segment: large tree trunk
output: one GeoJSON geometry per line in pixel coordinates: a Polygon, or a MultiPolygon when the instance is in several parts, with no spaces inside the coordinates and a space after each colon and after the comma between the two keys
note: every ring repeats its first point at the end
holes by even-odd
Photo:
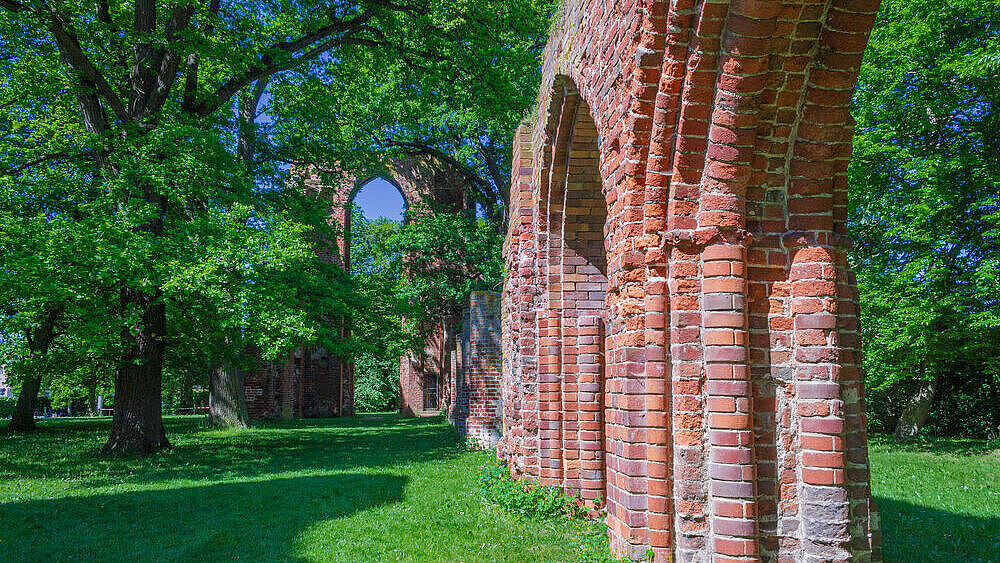
{"type": "MultiPolygon", "coordinates": [[[[209,423],[218,427],[249,428],[249,419],[245,396],[242,371],[231,365],[223,364],[211,370],[209,382],[209,423]]],[[[268,78],[264,77],[257,80],[253,87],[241,92],[239,106],[238,153],[249,171],[253,169],[256,139],[256,118],[260,100],[267,86],[268,78]]],[[[241,348],[241,354],[246,354],[246,350],[241,348]]]]}
{"type": "Polygon", "coordinates": [[[242,371],[231,366],[221,366],[211,371],[209,384],[210,402],[209,422],[216,427],[246,428],[250,425],[244,391],[242,371]]]}
{"type": "Polygon", "coordinates": [[[34,376],[26,379],[22,384],[12,416],[8,426],[9,429],[16,432],[27,432],[35,429],[35,419],[34,415],[37,396],[40,390],[42,380],[40,376],[34,376]]]}
{"type": "Polygon", "coordinates": [[[166,306],[147,293],[125,288],[123,292],[123,303],[136,305],[142,312],[141,326],[136,327],[131,331],[123,330],[123,336],[129,344],[115,373],[113,418],[110,436],[103,448],[104,454],[119,455],[146,455],[170,447],[162,422],[162,374],[164,355],[164,339],[166,332],[166,306]]]}
{"type": "MultiPolygon", "coordinates": [[[[34,414],[37,397],[41,387],[42,379],[41,374],[36,374],[26,379],[23,383],[8,428],[13,431],[23,432],[33,430],[35,426],[34,414]]],[[[41,322],[34,331],[27,330],[25,334],[28,345],[30,357],[39,358],[45,355],[56,336],[55,331],[56,322],[62,311],[62,306],[55,306],[46,310],[40,318],[41,322]]]]}
{"type": "Polygon", "coordinates": [[[96,389],[97,385],[96,380],[96,374],[93,381],[88,383],[87,388],[88,393],[87,398],[88,416],[94,417],[100,415],[97,398],[97,393],[96,389]]]}
{"type": "Polygon", "coordinates": [[[936,379],[928,381],[921,381],[904,410],[897,424],[894,435],[897,440],[903,441],[911,439],[918,435],[923,426],[926,422],[936,394],[937,383],[936,379]]]}

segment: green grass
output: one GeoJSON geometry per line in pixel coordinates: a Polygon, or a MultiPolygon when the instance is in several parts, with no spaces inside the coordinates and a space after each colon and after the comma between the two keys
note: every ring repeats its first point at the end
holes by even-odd
{"type": "MultiPolygon", "coordinates": [[[[438,419],[398,420],[390,416],[270,424],[243,433],[203,429],[200,417],[173,417],[166,420],[174,450],[146,459],[105,459],[96,455],[109,426],[108,419],[44,421],[39,432],[27,437],[0,433],[0,561],[136,560],[373,561],[561,561],[576,559],[580,533],[588,533],[588,526],[560,518],[527,520],[481,500],[476,481],[489,453],[465,451],[444,422],[438,419]]],[[[876,436],[871,445],[873,488],[882,517],[885,560],[891,562],[1000,561],[1000,455],[981,440],[933,440],[902,446],[876,436]]]]}
{"type": "Polygon", "coordinates": [[[872,490],[881,513],[884,557],[886,562],[1000,562],[1000,451],[983,441],[934,439],[903,445],[895,443],[886,437],[876,436],[871,441],[872,490]]]}
{"type": "Polygon", "coordinates": [[[245,433],[202,429],[200,418],[171,417],[167,422],[173,450],[147,459],[106,460],[96,456],[109,421],[44,421],[39,432],[29,436],[0,435],[0,561],[134,560],[151,561],[229,560],[286,561],[546,561],[574,559],[576,550],[573,525],[564,519],[526,521],[480,499],[475,484],[488,453],[465,451],[444,422],[437,419],[399,420],[389,417],[272,423],[245,433]]]}

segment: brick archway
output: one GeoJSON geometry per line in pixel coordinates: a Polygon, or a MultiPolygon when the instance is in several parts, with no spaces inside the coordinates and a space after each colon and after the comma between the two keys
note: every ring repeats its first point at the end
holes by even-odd
{"type": "MultiPolygon", "coordinates": [[[[355,389],[354,364],[320,349],[303,347],[292,351],[281,364],[268,362],[245,378],[245,389],[251,418],[352,416],[355,409],[354,393],[355,389]]],[[[306,191],[329,203],[330,220],[340,228],[335,247],[326,258],[342,267],[350,268],[350,206],[359,190],[372,179],[381,178],[393,185],[402,195],[408,211],[462,210],[467,206],[465,186],[457,175],[442,170],[432,162],[422,158],[388,160],[379,167],[354,174],[308,166],[299,172],[306,191]]],[[[430,386],[441,390],[437,408],[454,411],[457,402],[451,358],[457,345],[455,319],[445,319],[433,330],[423,354],[414,353],[402,358],[400,364],[401,412],[411,415],[422,411],[424,390],[430,386]]],[[[407,213],[407,220],[414,215],[407,213]]]]}
{"type": "Polygon", "coordinates": [[[403,216],[404,222],[408,220],[408,210],[423,199],[408,185],[409,189],[405,189],[392,179],[392,175],[384,172],[370,176],[361,181],[356,182],[346,201],[342,204],[335,203],[338,209],[343,209],[342,216],[338,221],[342,228],[343,238],[340,248],[343,266],[346,270],[351,271],[352,264],[351,253],[352,217],[347,211],[351,208],[357,196],[368,184],[379,179],[383,180],[393,187],[400,195],[403,201],[403,216]]]}
{"type": "Polygon", "coordinates": [[[605,496],[604,406],[607,363],[605,351],[606,324],[609,320],[605,299],[608,284],[605,230],[607,215],[599,167],[597,131],[588,107],[569,77],[556,77],[542,155],[541,186],[536,206],[540,210],[538,232],[544,239],[539,277],[543,283],[538,306],[545,332],[540,341],[538,388],[541,423],[539,431],[539,468],[531,468],[544,484],[557,484],[579,492],[588,502],[605,496]]]}
{"type": "Polygon", "coordinates": [[[566,476],[576,446],[564,433],[580,405],[564,401],[575,375],[560,275],[552,245],[566,234],[554,222],[551,179],[558,174],[572,105],[589,108],[595,123],[602,190],[607,216],[605,435],[608,524],[614,549],[636,558],[652,547],[658,560],[811,561],[880,560],[878,518],[870,492],[857,326],[857,292],[846,259],[847,167],[851,146],[850,101],[878,2],[871,0],[704,1],[668,0],[640,2],[570,0],[564,3],[546,49],[537,114],[519,128],[515,142],[510,229],[505,246],[510,274],[504,290],[504,437],[499,450],[516,472],[552,482],[559,476],[568,489],[584,488],[566,476]]]}

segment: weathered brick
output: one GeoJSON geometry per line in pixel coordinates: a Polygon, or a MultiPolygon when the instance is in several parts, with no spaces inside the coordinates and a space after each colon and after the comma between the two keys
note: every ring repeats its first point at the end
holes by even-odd
{"type": "Polygon", "coordinates": [[[643,3],[641,9],[612,0],[608,3],[568,2],[546,51],[538,113],[519,129],[510,215],[522,218],[510,232],[505,250],[511,274],[504,287],[504,436],[499,453],[530,477],[545,468],[545,480],[595,496],[602,481],[612,544],[621,554],[640,554],[651,545],[658,560],[740,560],[879,559],[879,533],[868,502],[867,452],[861,446],[846,450],[845,432],[864,433],[854,283],[842,245],[846,228],[846,163],[851,147],[847,112],[876,4],[875,0],[811,0],[801,3],[724,0],[643,3]],[[576,425],[582,412],[602,417],[588,422],[603,429],[602,458],[586,487],[574,472],[587,435],[576,425]],[[602,337],[583,343],[574,319],[584,313],[600,313],[602,337]],[[564,268],[581,263],[596,264],[606,280],[581,279],[564,268]],[[583,394],[575,377],[600,375],[602,385],[583,394]],[[607,284],[600,298],[582,299],[582,284],[607,284]],[[872,533],[852,539],[841,524],[872,533]],[[584,154],[569,167],[562,165],[567,154],[584,154]],[[602,409],[585,408],[589,400],[600,401],[602,409]],[[534,421],[548,423],[542,436],[534,421]],[[536,402],[543,381],[545,402],[536,402]]]}

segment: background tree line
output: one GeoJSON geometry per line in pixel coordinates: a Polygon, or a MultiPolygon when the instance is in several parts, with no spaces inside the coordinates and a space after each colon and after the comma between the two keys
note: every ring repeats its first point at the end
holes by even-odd
{"type": "MultiPolygon", "coordinates": [[[[504,146],[538,83],[537,53],[544,41],[551,6],[546,2],[435,0],[224,2],[220,0],[56,2],[0,0],[0,331],[5,365],[21,391],[11,427],[29,430],[38,390],[94,386],[93,376],[113,392],[113,424],[104,452],[144,454],[169,446],[161,418],[165,374],[183,378],[209,371],[211,391],[224,394],[238,388],[239,374],[260,358],[273,359],[302,344],[315,345],[347,357],[361,348],[362,336],[340,339],[342,318],[365,323],[366,294],[348,274],[320,257],[336,237],[323,204],[304,193],[288,164],[338,164],[344,170],[361,171],[396,151],[418,152],[465,174],[479,204],[502,225],[503,198],[483,187],[505,176],[504,146]],[[362,113],[367,106],[386,109],[378,114],[362,113]]],[[[238,407],[232,421],[223,411],[218,422],[242,424],[238,407]]]]}
{"type": "Polygon", "coordinates": [[[861,297],[861,321],[870,427],[908,439],[924,429],[948,435],[995,436],[1000,432],[1000,152],[1000,4],[995,0],[883,0],[861,71],[853,112],[857,123],[850,172],[850,231],[856,243],[852,255],[861,297]]]}
{"type": "MultiPolygon", "coordinates": [[[[272,359],[301,344],[318,345],[359,360],[359,401],[374,409],[392,405],[398,357],[420,340],[415,321],[441,315],[471,290],[500,280],[499,251],[507,204],[511,134],[537,95],[539,61],[554,3],[546,1],[461,0],[234,3],[219,0],[49,3],[0,0],[0,355],[27,404],[44,388],[56,403],[114,393],[114,425],[105,449],[110,453],[146,453],[168,445],[159,417],[165,388],[177,405],[194,399],[181,394],[195,382],[224,392],[257,358],[272,359]],[[337,165],[349,170],[375,169],[381,157],[419,154],[464,177],[483,218],[439,213],[405,226],[356,220],[353,256],[367,260],[349,275],[318,258],[317,247],[336,239],[322,204],[304,194],[289,167],[308,164],[337,165]],[[354,322],[352,339],[339,338],[338,318],[354,322]]],[[[851,178],[852,263],[858,273],[870,426],[906,438],[923,431],[986,436],[1000,428],[1000,169],[997,154],[1000,3],[995,0],[884,0],[861,73],[853,111],[857,124],[851,178]]],[[[30,403],[10,423],[19,429],[32,426],[30,403]]]]}

